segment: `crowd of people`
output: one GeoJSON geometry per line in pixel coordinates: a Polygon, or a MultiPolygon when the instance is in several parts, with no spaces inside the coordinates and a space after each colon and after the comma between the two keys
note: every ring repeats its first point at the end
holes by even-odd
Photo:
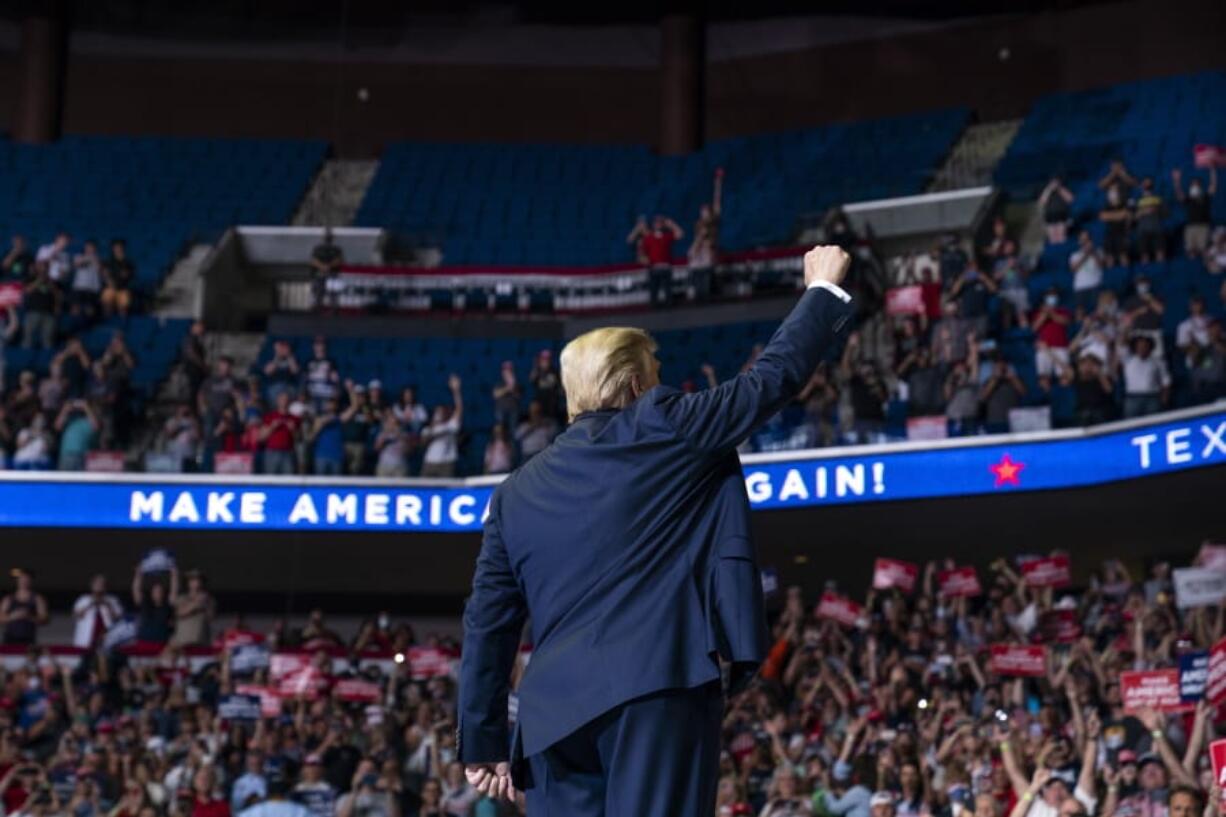
{"type": "MultiPolygon", "coordinates": [[[[787,588],[772,599],[773,643],[757,679],[727,700],[716,817],[1220,817],[1221,791],[1212,780],[1207,747],[1226,727],[1220,710],[1201,700],[1176,713],[1135,706],[1121,683],[1121,672],[1180,666],[1181,657],[1207,650],[1226,634],[1226,612],[1219,606],[1180,607],[1169,561],[1154,560],[1143,576],[1114,559],[1101,564],[1080,587],[1031,587],[1019,559],[992,563],[977,595],[944,595],[942,573],[952,561],[922,565],[913,588],[868,589],[855,620],[827,616],[818,596],[847,592],[835,585],[787,588]],[[992,645],[1043,646],[1047,652],[1039,669],[1023,677],[993,663],[992,645]]],[[[0,674],[0,798],[5,814],[39,817],[475,817],[522,814],[524,807],[486,800],[469,786],[455,757],[455,685],[448,671],[423,677],[407,661],[373,662],[364,658],[404,655],[419,644],[411,627],[382,612],[344,639],[316,609],[302,622],[279,621],[258,633],[239,615],[222,628],[216,603],[199,573],[180,574],[171,556],[154,550],[138,565],[123,601],[97,576],[68,611],[51,611],[27,571],[13,571],[15,586],[0,602],[0,625],[8,650],[0,674]],[[275,714],[241,715],[228,708],[238,690],[268,686],[270,668],[238,657],[251,644],[304,655],[320,677],[312,692],[280,690],[275,714]],[[53,614],[71,616],[75,655],[47,649],[39,637],[53,614]],[[344,684],[355,680],[378,692],[374,700],[352,701],[344,684]],[[188,662],[189,649],[212,646],[203,665],[188,662]]],[[[429,636],[420,643],[455,653],[456,644],[447,637],[429,636]]],[[[526,647],[514,672],[517,679],[532,661],[526,647]]]]}

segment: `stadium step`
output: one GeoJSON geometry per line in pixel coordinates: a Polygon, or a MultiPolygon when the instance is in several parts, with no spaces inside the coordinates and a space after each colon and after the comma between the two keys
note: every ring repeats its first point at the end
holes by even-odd
{"type": "Polygon", "coordinates": [[[313,181],[291,222],[297,226],[346,226],[351,225],[379,166],[378,160],[363,160],[329,159],[323,165],[313,181]]]}
{"type": "Polygon", "coordinates": [[[976,124],[970,126],[965,130],[934,178],[928,192],[935,192],[981,186],[991,184],[993,171],[1021,126],[1022,119],[1015,119],[976,124]]]}
{"type": "Polygon", "coordinates": [[[210,244],[194,244],[184,256],[177,261],[157,292],[152,312],[159,317],[194,318],[200,314],[200,270],[212,249],[210,244]]]}

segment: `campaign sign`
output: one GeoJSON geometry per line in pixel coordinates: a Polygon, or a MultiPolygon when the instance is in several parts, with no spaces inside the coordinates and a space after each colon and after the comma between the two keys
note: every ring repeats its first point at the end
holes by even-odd
{"type": "Polygon", "coordinates": [[[235,687],[236,694],[255,697],[259,700],[261,715],[266,718],[274,718],[280,716],[282,709],[282,701],[275,691],[266,686],[250,684],[240,684],[235,687]]]}
{"type": "Polygon", "coordinates": [[[1055,588],[1068,586],[1071,582],[1071,574],[1069,557],[1063,553],[1048,557],[1038,558],[1025,561],[1021,566],[1023,577],[1027,586],[1036,588],[1051,587],[1055,588]]]}
{"type": "Polygon", "coordinates": [[[233,721],[256,721],[262,717],[261,700],[258,695],[232,694],[220,697],[218,708],[218,716],[224,720],[233,721]]]}
{"type": "Polygon", "coordinates": [[[1124,711],[1132,713],[1148,708],[1163,712],[1176,712],[1185,711],[1191,707],[1182,700],[1181,693],[1180,672],[1176,669],[1159,669],[1160,670],[1125,671],[1120,674],[1120,689],[1124,711]]]}
{"type": "Polygon", "coordinates": [[[1206,683],[1208,678],[1209,655],[1208,651],[1201,650],[1180,654],[1179,659],[1180,693],[1181,699],[1185,704],[1194,704],[1204,697],[1206,683]]]}
{"type": "Polygon", "coordinates": [[[451,675],[453,662],[457,656],[440,648],[434,647],[416,646],[410,648],[407,657],[410,667],[410,677],[414,680],[423,680],[435,677],[445,677],[451,675]]]}
{"type": "Polygon", "coordinates": [[[761,584],[763,595],[769,598],[778,592],[779,586],[779,582],[777,570],[773,567],[762,567],[760,574],[761,584]]]}
{"type": "Polygon", "coordinates": [[[976,569],[971,565],[938,571],[938,583],[939,591],[942,596],[951,598],[960,597],[974,597],[982,594],[982,588],[978,578],[976,569]]]}
{"type": "Polygon", "coordinates": [[[1210,650],[1205,688],[1205,696],[1211,705],[1218,706],[1226,699],[1226,636],[1216,642],[1210,650]]]}
{"type": "Polygon", "coordinates": [[[1039,618],[1038,629],[1042,640],[1066,644],[1075,642],[1082,635],[1082,628],[1076,610],[1057,609],[1044,612],[1039,618]]]}
{"type": "Polygon", "coordinates": [[[342,701],[368,703],[377,703],[382,696],[382,690],[379,684],[363,679],[342,679],[337,682],[333,689],[334,694],[342,701]]]}
{"type": "Polygon", "coordinates": [[[1199,566],[1217,570],[1226,571],[1226,544],[1220,544],[1207,541],[1203,543],[1195,563],[1199,566]]]}
{"type": "Polygon", "coordinates": [[[1175,590],[1177,606],[1182,609],[1206,606],[1217,606],[1226,601],[1226,569],[1218,569],[1206,567],[1176,568],[1173,572],[1173,582],[1175,590]]]}
{"type": "Polygon", "coordinates": [[[872,588],[880,590],[897,588],[906,593],[912,592],[915,586],[918,574],[918,566],[912,563],[886,558],[878,558],[875,562],[872,588]]]}
{"type": "Polygon", "coordinates": [[[1210,753],[1215,782],[1217,787],[1221,790],[1226,788],[1226,737],[1215,741],[1210,744],[1210,753]]]}
{"type": "Polygon", "coordinates": [[[1045,646],[1034,645],[992,644],[990,648],[989,669],[997,675],[1008,676],[1039,677],[1045,676],[1047,669],[1047,652],[1045,646]]]}
{"type": "Polygon", "coordinates": [[[825,591],[822,596],[816,611],[817,617],[832,620],[844,626],[852,627],[858,624],[863,614],[863,609],[860,604],[846,597],[831,591],[825,591]]]}
{"type": "Polygon", "coordinates": [[[265,644],[250,643],[236,645],[230,649],[229,662],[231,672],[237,674],[251,674],[258,670],[268,668],[271,662],[269,650],[265,644]]]}

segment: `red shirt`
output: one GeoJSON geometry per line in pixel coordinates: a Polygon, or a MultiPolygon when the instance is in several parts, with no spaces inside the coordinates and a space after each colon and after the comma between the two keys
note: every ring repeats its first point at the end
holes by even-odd
{"type": "Polygon", "coordinates": [[[226,800],[222,799],[212,800],[203,800],[196,796],[194,802],[191,817],[231,817],[231,811],[229,805],[226,800]]]}
{"type": "Polygon", "coordinates": [[[293,449],[294,442],[293,431],[297,428],[298,419],[289,414],[276,411],[270,411],[265,414],[263,420],[265,426],[275,426],[265,441],[265,447],[270,450],[279,451],[289,451],[293,449]]]}
{"type": "Polygon", "coordinates": [[[646,233],[642,239],[642,250],[651,265],[663,265],[671,263],[672,255],[672,247],[675,240],[674,234],[667,230],[657,231],[653,230],[646,233]]]}
{"type": "MultiPolygon", "coordinates": [[[[1067,348],[1069,344],[1068,335],[1068,322],[1071,318],[1070,311],[1061,307],[1052,309],[1053,314],[1061,316],[1066,322],[1059,323],[1049,318],[1037,329],[1037,339],[1048,347],[1053,348],[1067,348]]],[[[1040,311],[1036,311],[1032,319],[1037,321],[1040,311]]]]}

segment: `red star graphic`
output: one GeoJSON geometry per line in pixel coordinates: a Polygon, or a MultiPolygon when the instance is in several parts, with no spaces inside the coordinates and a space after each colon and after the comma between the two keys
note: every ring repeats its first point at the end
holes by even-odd
{"type": "Polygon", "coordinates": [[[1000,462],[989,467],[989,469],[996,477],[995,487],[999,488],[1007,484],[1018,486],[1019,482],[1018,474],[1025,468],[1024,464],[1012,460],[1008,453],[1004,453],[1000,462]]]}

